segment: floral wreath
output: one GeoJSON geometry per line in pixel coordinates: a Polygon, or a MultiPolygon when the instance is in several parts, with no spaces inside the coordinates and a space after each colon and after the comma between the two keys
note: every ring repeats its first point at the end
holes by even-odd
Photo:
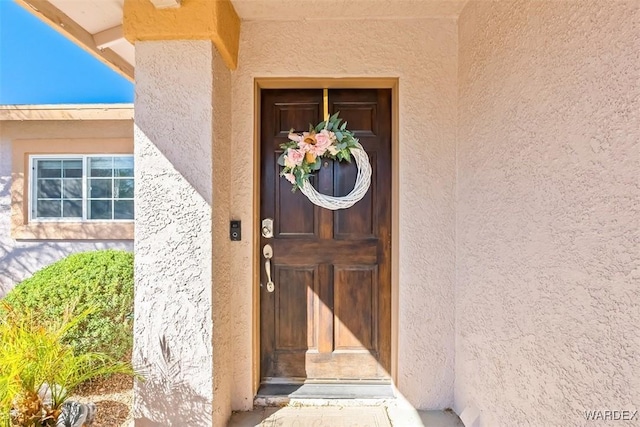
{"type": "Polygon", "coordinates": [[[371,178],[371,167],[367,154],[351,131],[346,129],[347,121],[341,124],[342,120],[338,112],[314,127],[310,125],[309,131],[298,135],[291,130],[289,136],[289,141],[280,145],[284,151],[278,160],[278,164],[284,167],[279,176],[285,177],[293,186],[292,191],[299,189],[312,203],[325,208],[333,210],[349,208],[362,199],[369,189],[371,178]],[[323,158],[329,158],[334,160],[351,162],[353,156],[359,169],[353,190],[345,196],[338,197],[321,194],[309,183],[309,177],[321,168],[323,158]]]}

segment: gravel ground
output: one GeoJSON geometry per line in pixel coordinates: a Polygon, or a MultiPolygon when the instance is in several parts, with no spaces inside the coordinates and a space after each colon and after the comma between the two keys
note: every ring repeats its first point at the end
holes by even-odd
{"type": "Polygon", "coordinates": [[[133,382],[132,378],[125,375],[114,375],[108,378],[96,380],[82,385],[70,399],[84,403],[89,402],[94,402],[97,407],[96,419],[91,427],[130,427],[134,426],[131,410],[133,399],[133,382]]]}

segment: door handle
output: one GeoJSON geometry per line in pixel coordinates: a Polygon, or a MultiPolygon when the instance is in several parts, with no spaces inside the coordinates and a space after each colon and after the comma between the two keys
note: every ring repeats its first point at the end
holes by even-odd
{"type": "Polygon", "coordinates": [[[270,244],[266,244],[263,248],[263,255],[265,259],[265,270],[267,279],[267,283],[266,287],[268,292],[272,292],[275,290],[275,286],[272,280],[271,275],[271,261],[270,261],[273,256],[273,249],[270,244]]]}

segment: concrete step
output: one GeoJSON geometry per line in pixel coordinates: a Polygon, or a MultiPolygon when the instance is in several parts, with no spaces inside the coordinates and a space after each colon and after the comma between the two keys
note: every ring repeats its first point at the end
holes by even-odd
{"type": "Polygon", "coordinates": [[[296,401],[295,406],[275,407],[258,407],[249,412],[240,412],[234,413],[227,427],[298,427],[302,426],[325,427],[464,427],[458,416],[453,411],[417,411],[409,406],[389,403],[374,406],[360,405],[303,406],[296,401]]]}

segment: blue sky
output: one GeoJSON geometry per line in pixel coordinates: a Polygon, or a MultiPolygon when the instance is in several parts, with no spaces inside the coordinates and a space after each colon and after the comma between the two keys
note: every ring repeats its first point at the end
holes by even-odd
{"type": "Polygon", "coordinates": [[[133,84],[113,71],[101,62],[11,0],[0,0],[0,104],[37,104],[120,103],[133,102],[133,84]]]}

